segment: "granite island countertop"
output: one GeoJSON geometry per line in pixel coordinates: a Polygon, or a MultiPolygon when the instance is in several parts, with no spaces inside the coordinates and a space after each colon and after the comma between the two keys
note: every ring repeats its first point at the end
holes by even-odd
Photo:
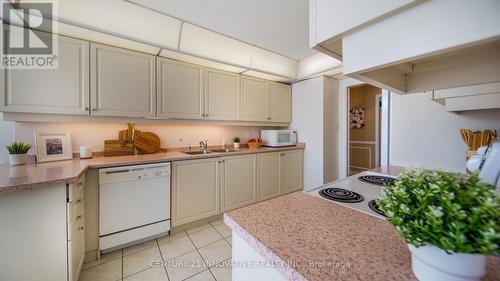
{"type": "MultiPolygon", "coordinates": [[[[396,281],[416,280],[411,268],[411,256],[405,241],[388,222],[302,192],[297,192],[224,213],[224,221],[234,232],[249,244],[251,248],[266,260],[278,265],[276,269],[289,280],[307,280],[311,281],[328,280],[392,280],[396,281]],[[329,264],[334,266],[295,266],[313,264],[329,264]],[[334,263],[349,263],[349,267],[338,267],[334,263]]],[[[481,280],[500,280],[500,258],[491,256],[487,258],[487,275],[481,280]]]]}
{"type": "Polygon", "coordinates": [[[248,154],[261,153],[266,153],[301,149],[305,149],[305,144],[300,143],[295,146],[279,147],[275,148],[267,147],[263,147],[254,149],[242,148],[233,152],[223,153],[215,153],[195,155],[190,155],[174,149],[159,153],[108,157],[96,157],[86,160],[75,158],[71,160],[51,162],[36,164],[29,164],[17,166],[11,166],[8,164],[0,164],[0,195],[7,193],[31,190],[57,184],[74,183],[88,168],[105,168],[121,166],[146,164],[188,160],[223,157],[248,154]]]}

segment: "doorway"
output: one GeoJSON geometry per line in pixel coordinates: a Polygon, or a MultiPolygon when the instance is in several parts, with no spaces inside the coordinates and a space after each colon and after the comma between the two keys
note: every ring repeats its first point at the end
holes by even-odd
{"type": "Polygon", "coordinates": [[[347,114],[348,128],[347,141],[348,147],[347,152],[348,164],[347,171],[349,176],[381,166],[381,134],[382,123],[382,89],[366,84],[361,84],[348,87],[347,108],[347,114]]]}

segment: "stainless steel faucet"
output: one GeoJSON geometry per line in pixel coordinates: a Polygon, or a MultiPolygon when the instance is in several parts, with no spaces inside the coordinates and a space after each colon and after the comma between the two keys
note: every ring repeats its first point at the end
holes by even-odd
{"type": "Polygon", "coordinates": [[[203,148],[204,151],[207,151],[208,149],[208,140],[204,140],[206,141],[200,141],[199,146],[200,144],[200,148],[203,148]]]}

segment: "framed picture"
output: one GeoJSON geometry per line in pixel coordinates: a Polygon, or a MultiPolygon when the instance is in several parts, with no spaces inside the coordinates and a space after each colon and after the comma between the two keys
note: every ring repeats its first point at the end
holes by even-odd
{"type": "Polygon", "coordinates": [[[364,128],[365,126],[365,112],[364,108],[352,108],[350,111],[350,128],[357,129],[364,128]]]}
{"type": "Polygon", "coordinates": [[[37,162],[39,163],[44,162],[64,160],[72,159],[73,157],[71,142],[71,137],[70,133],[62,132],[36,132],[35,135],[36,150],[37,162]]]}

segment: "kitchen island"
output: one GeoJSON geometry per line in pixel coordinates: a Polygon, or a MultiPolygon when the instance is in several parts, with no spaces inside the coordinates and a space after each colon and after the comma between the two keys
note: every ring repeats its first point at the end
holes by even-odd
{"type": "MultiPolygon", "coordinates": [[[[326,201],[303,192],[297,192],[232,211],[224,214],[224,221],[233,230],[233,280],[299,280],[416,280],[411,268],[411,257],[405,241],[387,221],[326,201]]],[[[487,273],[483,280],[500,280],[500,257],[487,257],[487,273]]]]}

